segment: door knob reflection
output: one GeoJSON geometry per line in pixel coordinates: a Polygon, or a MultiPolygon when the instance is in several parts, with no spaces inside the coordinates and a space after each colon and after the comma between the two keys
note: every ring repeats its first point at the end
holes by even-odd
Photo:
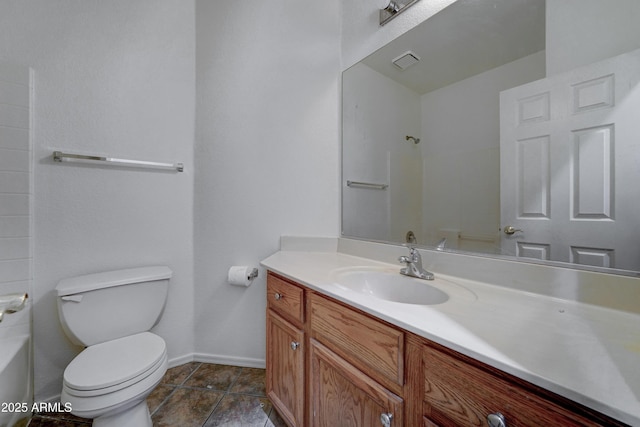
{"type": "Polygon", "coordinates": [[[510,226],[506,226],[503,228],[503,232],[508,235],[512,235],[517,232],[523,232],[523,230],[519,229],[514,228],[516,227],[510,226]]]}

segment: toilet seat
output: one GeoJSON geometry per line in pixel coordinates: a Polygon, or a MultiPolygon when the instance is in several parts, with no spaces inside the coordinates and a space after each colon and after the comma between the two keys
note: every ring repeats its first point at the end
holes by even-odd
{"type": "Polygon", "coordinates": [[[75,358],[66,368],[64,374],[64,389],[70,395],[81,397],[97,396],[115,392],[123,389],[143,380],[151,375],[158,369],[163,366],[166,360],[166,344],[162,338],[149,332],[145,332],[98,344],[88,347],[75,358]]]}

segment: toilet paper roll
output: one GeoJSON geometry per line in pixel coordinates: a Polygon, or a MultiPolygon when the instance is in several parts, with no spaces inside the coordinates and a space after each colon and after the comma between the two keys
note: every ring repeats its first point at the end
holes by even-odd
{"type": "Polygon", "coordinates": [[[253,280],[257,275],[257,269],[247,266],[232,266],[228,272],[228,280],[229,284],[237,286],[243,286],[247,287],[251,284],[253,280]]]}

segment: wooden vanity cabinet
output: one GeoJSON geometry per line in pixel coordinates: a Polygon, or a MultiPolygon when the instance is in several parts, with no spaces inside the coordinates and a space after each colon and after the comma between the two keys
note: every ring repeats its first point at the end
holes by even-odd
{"type": "Polygon", "coordinates": [[[425,340],[422,353],[422,366],[423,426],[429,427],[472,426],[488,426],[488,416],[503,418],[505,426],[513,427],[532,426],[560,426],[564,427],[591,426],[621,426],[625,425],[571,401],[446,348],[425,340]]]}
{"type": "Polygon", "coordinates": [[[487,426],[487,416],[502,414],[508,427],[540,426],[621,426],[625,425],[597,412],[452,350],[389,324],[368,314],[270,272],[267,281],[267,393],[275,408],[290,427],[333,427],[338,426],[361,427],[384,426],[387,419],[390,427],[440,427],[487,426]]]}
{"type": "Polygon", "coordinates": [[[266,323],[267,327],[266,336],[267,340],[266,363],[266,391],[267,395],[283,419],[292,427],[304,427],[305,407],[305,355],[304,308],[304,289],[292,283],[270,274],[267,280],[267,312],[266,323]]]}
{"type": "Polygon", "coordinates": [[[384,420],[389,420],[389,427],[404,426],[404,408],[402,395],[404,384],[404,332],[361,312],[304,288],[269,271],[267,282],[267,394],[276,409],[290,427],[382,426],[384,420]]]}

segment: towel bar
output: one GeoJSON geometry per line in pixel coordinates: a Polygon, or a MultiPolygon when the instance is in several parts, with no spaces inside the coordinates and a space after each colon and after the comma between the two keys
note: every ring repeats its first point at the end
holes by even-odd
{"type": "Polygon", "coordinates": [[[75,154],[58,151],[53,151],[53,160],[59,162],[67,161],[72,162],[76,161],[81,162],[100,162],[122,166],[140,167],[144,168],[163,169],[168,169],[175,170],[182,173],[184,169],[183,163],[165,163],[137,160],[123,159],[110,157],[75,154]]]}
{"type": "Polygon", "coordinates": [[[383,190],[387,188],[389,184],[384,184],[372,183],[364,182],[352,181],[348,180],[347,182],[347,186],[350,187],[367,188],[383,190]]]}

